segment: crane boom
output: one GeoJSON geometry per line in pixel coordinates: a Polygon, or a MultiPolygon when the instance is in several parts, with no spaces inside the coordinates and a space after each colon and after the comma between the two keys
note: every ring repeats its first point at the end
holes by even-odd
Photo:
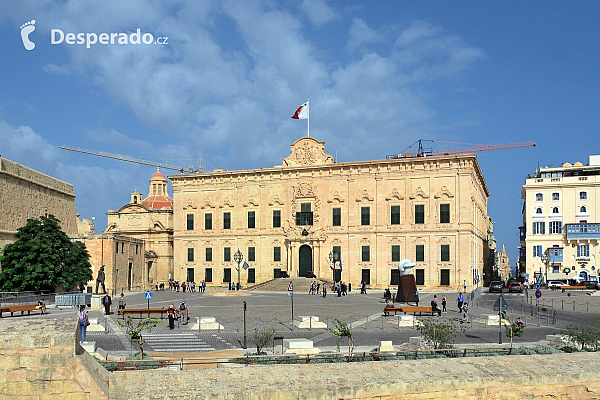
{"type": "MultiPolygon", "coordinates": [[[[415,144],[418,144],[418,151],[411,155],[408,151],[403,154],[388,155],[385,159],[394,159],[403,158],[420,157],[444,155],[449,155],[464,154],[483,151],[517,148],[528,147],[535,147],[536,143],[532,141],[515,143],[491,145],[479,145],[472,147],[453,149],[432,151],[428,149],[424,149],[422,145],[422,140],[418,140],[415,144]]],[[[413,143],[409,148],[415,145],[413,143]]],[[[434,140],[430,140],[431,142],[435,142],[434,140]]]]}
{"type": "Polygon", "coordinates": [[[145,160],[133,157],[110,153],[71,147],[67,146],[59,146],[60,149],[83,153],[117,160],[140,164],[178,171],[182,173],[187,172],[194,173],[199,171],[192,168],[186,168],[178,166],[170,165],[165,163],[161,163],[145,160]]]}

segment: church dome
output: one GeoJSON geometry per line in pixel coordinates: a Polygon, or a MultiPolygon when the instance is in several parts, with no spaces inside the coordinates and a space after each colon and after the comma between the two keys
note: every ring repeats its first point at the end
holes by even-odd
{"type": "Polygon", "coordinates": [[[169,197],[168,193],[167,184],[168,182],[165,176],[158,170],[153,174],[149,182],[150,183],[149,192],[149,196],[141,201],[143,205],[151,209],[155,209],[168,208],[173,206],[173,199],[169,197]]]}
{"type": "Polygon", "coordinates": [[[173,199],[167,196],[149,196],[141,202],[143,205],[151,209],[156,209],[172,207],[173,205],[173,199]]]}

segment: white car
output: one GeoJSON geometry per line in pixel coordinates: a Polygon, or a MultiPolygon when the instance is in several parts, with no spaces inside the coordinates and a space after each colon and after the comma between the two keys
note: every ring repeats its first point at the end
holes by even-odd
{"type": "Polygon", "coordinates": [[[567,286],[567,284],[563,282],[559,281],[549,281],[548,284],[548,288],[557,287],[567,286]]]}

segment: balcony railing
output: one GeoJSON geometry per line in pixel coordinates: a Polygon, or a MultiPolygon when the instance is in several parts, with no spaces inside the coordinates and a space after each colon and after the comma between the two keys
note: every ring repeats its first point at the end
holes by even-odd
{"type": "Polygon", "coordinates": [[[563,248],[549,248],[548,251],[550,258],[549,262],[552,263],[562,263],[563,261],[563,248]]]}
{"type": "Polygon", "coordinates": [[[297,212],[296,215],[296,225],[299,226],[307,226],[305,225],[312,226],[313,224],[313,212],[297,212]]]}
{"type": "Polygon", "coordinates": [[[577,224],[565,224],[566,236],[567,240],[574,239],[600,239],[600,223],[581,223],[577,224]]]}

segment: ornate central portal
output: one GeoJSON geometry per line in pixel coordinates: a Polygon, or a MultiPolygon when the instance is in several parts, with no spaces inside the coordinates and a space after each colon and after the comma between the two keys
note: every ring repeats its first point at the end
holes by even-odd
{"type": "Polygon", "coordinates": [[[312,248],[308,245],[302,245],[299,249],[299,277],[307,277],[312,274],[313,269],[312,256],[312,248]]]}

